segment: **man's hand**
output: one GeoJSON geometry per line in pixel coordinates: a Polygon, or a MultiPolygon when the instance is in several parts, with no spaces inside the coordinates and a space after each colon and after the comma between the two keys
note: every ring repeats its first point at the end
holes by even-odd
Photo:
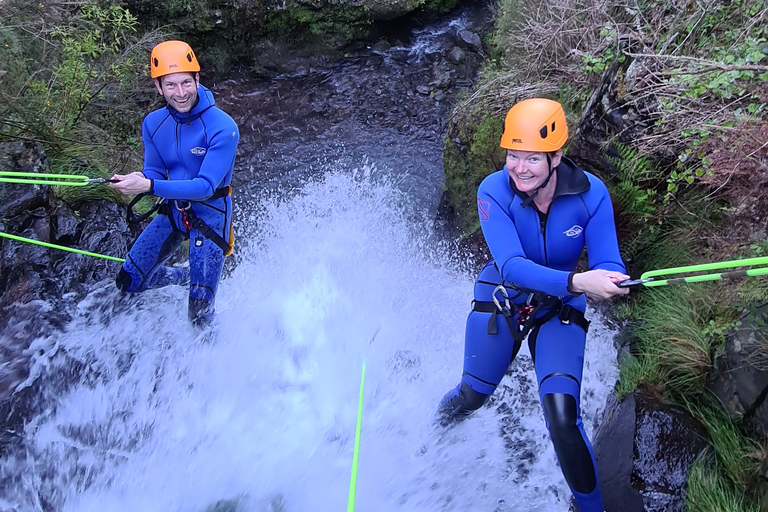
{"type": "Polygon", "coordinates": [[[115,183],[110,183],[108,187],[115,189],[124,194],[133,195],[150,191],[151,185],[151,181],[144,176],[142,172],[133,172],[127,175],[122,175],[116,174],[112,176],[112,180],[115,180],[115,183]]]}
{"type": "Polygon", "coordinates": [[[611,271],[600,269],[596,269],[587,272],[579,273],[573,275],[571,289],[578,293],[585,293],[589,299],[600,300],[607,299],[616,295],[623,295],[629,293],[629,288],[623,288],[616,286],[616,283],[629,278],[629,276],[617,271],[611,271]]]}

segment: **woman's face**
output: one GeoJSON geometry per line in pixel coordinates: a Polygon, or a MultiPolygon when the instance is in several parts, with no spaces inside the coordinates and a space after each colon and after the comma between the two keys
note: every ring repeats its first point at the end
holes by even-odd
{"type": "MultiPolygon", "coordinates": [[[[533,192],[543,185],[547,179],[550,171],[547,160],[547,154],[543,152],[535,152],[515,150],[507,150],[506,163],[507,170],[515,185],[520,192],[527,193],[533,192]]],[[[560,162],[561,154],[559,151],[551,157],[551,164],[552,168],[556,167],[560,162]]]]}

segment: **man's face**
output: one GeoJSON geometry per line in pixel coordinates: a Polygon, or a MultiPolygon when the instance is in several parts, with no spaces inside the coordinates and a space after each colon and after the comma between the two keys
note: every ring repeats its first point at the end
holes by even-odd
{"type": "MultiPolygon", "coordinates": [[[[549,171],[546,154],[542,152],[534,152],[514,150],[507,150],[506,162],[506,166],[510,176],[519,191],[525,193],[534,191],[543,185],[549,175],[549,171]]],[[[552,169],[559,164],[562,153],[558,151],[551,157],[552,169]]]]}
{"type": "Polygon", "coordinates": [[[157,89],[171,107],[180,113],[185,113],[190,111],[197,101],[197,89],[199,81],[199,74],[181,72],[163,76],[155,80],[155,84],[157,89]]]}

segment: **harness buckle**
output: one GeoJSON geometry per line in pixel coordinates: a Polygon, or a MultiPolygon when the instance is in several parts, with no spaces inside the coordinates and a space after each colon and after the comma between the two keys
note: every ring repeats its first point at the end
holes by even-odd
{"type": "Polygon", "coordinates": [[[500,284],[493,290],[492,297],[494,303],[499,310],[500,311],[511,310],[511,306],[509,301],[509,297],[505,287],[500,284]],[[499,290],[504,300],[504,305],[501,304],[496,295],[499,290]]]}
{"type": "Polygon", "coordinates": [[[571,319],[570,319],[573,308],[570,304],[566,304],[561,307],[559,313],[558,311],[558,316],[562,324],[567,325],[571,324],[571,319]]]}

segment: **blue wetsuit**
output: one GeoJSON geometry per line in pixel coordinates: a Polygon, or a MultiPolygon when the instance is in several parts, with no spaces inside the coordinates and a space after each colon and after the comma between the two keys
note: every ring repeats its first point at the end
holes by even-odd
{"type": "MultiPolygon", "coordinates": [[[[494,259],[482,269],[475,283],[473,309],[466,322],[464,372],[460,384],[442,399],[440,411],[444,424],[463,418],[481,406],[498,385],[520,347],[514,340],[504,316],[498,314],[492,301],[494,289],[502,282],[506,287],[516,318],[533,291],[538,300],[555,302],[559,312],[577,310],[583,320],[586,298],[569,292],[569,285],[585,245],[590,268],[626,272],[619,252],[611,201],[604,183],[595,176],[580,169],[570,159],[564,158],[556,169],[557,179],[555,195],[547,214],[542,214],[533,203],[523,207],[524,194],[516,190],[506,168],[487,177],[479,187],[477,201],[483,234],[494,259]]],[[[593,451],[582,424],[579,401],[586,336],[586,323],[581,326],[560,314],[555,315],[552,307],[542,307],[535,313],[536,318],[549,317],[546,321],[533,327],[528,337],[529,348],[534,360],[537,379],[546,421],[563,473],[582,512],[604,512],[593,451]]]]}
{"type": "Polygon", "coordinates": [[[189,317],[197,326],[211,322],[214,312],[213,303],[223,267],[225,252],[221,245],[231,243],[232,204],[229,189],[239,136],[238,128],[231,117],[215,106],[212,92],[200,84],[198,88],[198,103],[187,113],[180,113],[169,106],[146,115],[142,127],[144,150],[144,176],[152,181],[150,193],[165,198],[163,214],[155,217],[134,243],[117,278],[117,287],[129,293],[173,284],[190,284],[189,297],[189,317]],[[163,265],[187,237],[190,241],[189,269],[170,268],[163,265]],[[221,238],[218,245],[196,220],[189,224],[190,217],[196,217],[221,238]]]}

